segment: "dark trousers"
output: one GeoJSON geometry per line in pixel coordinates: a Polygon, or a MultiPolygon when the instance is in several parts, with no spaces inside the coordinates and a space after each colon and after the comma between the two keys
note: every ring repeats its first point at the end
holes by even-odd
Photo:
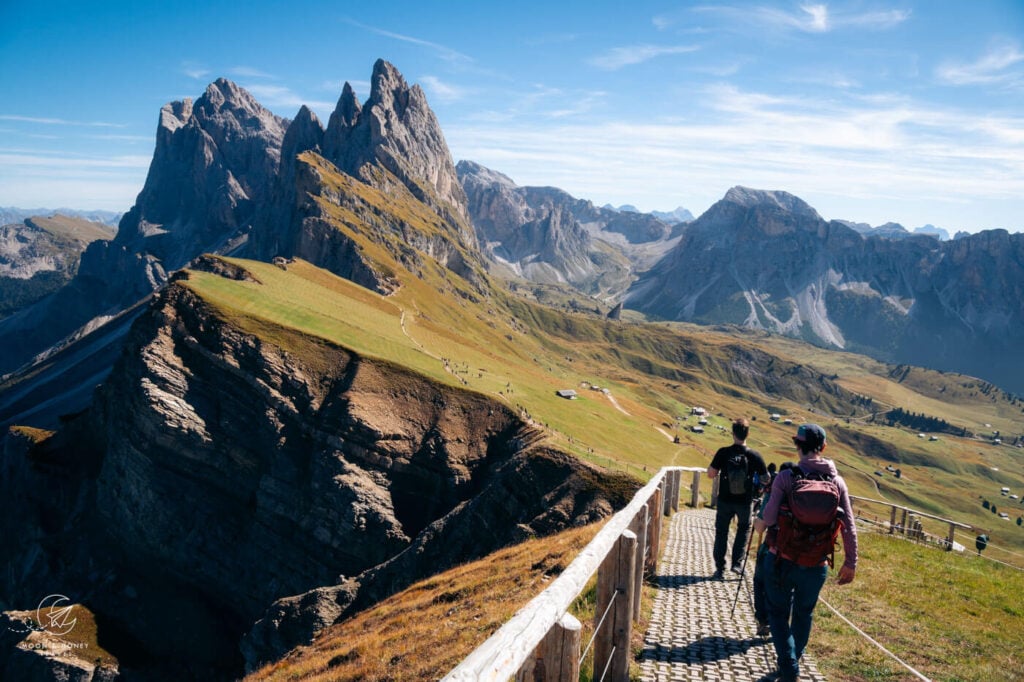
{"type": "Polygon", "coordinates": [[[764,565],[766,556],[769,554],[766,543],[762,543],[757,552],[753,577],[753,586],[754,610],[755,618],[759,625],[768,622],[768,612],[765,581],[765,569],[764,565]]]}
{"type": "Polygon", "coordinates": [[[724,570],[729,528],[734,516],[739,520],[731,554],[731,560],[732,566],[741,566],[750,525],[750,518],[751,502],[726,502],[719,499],[717,505],[717,509],[715,525],[715,536],[713,554],[716,570],[724,570]]]}
{"type": "Polygon", "coordinates": [[[765,582],[768,611],[768,619],[780,673],[784,681],[797,680],[799,673],[798,661],[804,652],[811,631],[813,611],[827,576],[827,566],[803,567],[769,552],[764,559],[765,582]]]}

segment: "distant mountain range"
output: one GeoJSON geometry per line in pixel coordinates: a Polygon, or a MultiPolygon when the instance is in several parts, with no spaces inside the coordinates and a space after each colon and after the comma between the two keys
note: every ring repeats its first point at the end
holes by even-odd
{"type": "Polygon", "coordinates": [[[70,208],[62,208],[52,209],[46,208],[26,209],[15,207],[0,207],[0,225],[19,223],[30,217],[49,217],[57,215],[79,218],[90,222],[99,223],[112,227],[116,227],[123,213],[100,210],[86,210],[70,208]]]}
{"type": "MultiPolygon", "coordinates": [[[[630,474],[601,470],[574,454],[589,446],[592,458],[636,449],[635,474],[656,461],[700,461],[700,448],[678,448],[668,432],[682,405],[714,398],[725,414],[770,414],[783,404],[794,414],[878,416],[893,391],[936,406],[963,395],[983,416],[990,400],[1006,424],[1020,403],[981,381],[857,359],[855,363],[773,334],[910,362],[963,369],[1011,388],[1024,385],[1016,349],[1022,326],[1024,236],[994,230],[944,243],[927,235],[861,234],[789,194],[736,187],[696,220],[675,222],[635,211],[599,207],[554,188],[520,187],[502,174],[466,160],[456,166],[423,91],[379,59],[364,103],[347,83],[326,126],[305,106],[290,121],[274,115],[237,84],[218,78],[197,98],[168,103],[160,110],[155,152],[144,187],[111,240],[92,232],[71,281],[0,322],[0,425],[10,428],[0,448],[0,535],[6,540],[0,583],[3,609],[35,608],[40,596],[59,589],[83,596],[128,679],[232,679],[313,640],[317,633],[416,580],[515,542],[598,521],[626,503],[640,482],[630,474]],[[583,313],[558,311],[511,292],[505,278],[531,289],[547,283],[595,305],[583,313]],[[600,390],[570,403],[555,391],[599,379],[624,388],[619,403],[600,390]],[[631,322],[642,317],[717,325],[716,330],[631,322]],[[842,382],[832,367],[856,367],[866,383],[842,382]],[[596,314],[626,304],[623,321],[596,314]]],[[[7,679],[115,679],[96,659],[70,661],[18,646],[23,637],[0,622],[0,675],[7,679]]],[[[866,461],[896,449],[849,423],[834,440],[866,461]]],[[[22,223],[53,235],[73,219],[45,218],[22,223]]],[[[28,233],[10,233],[9,253],[20,253],[28,233]]],[[[456,609],[465,597],[444,593],[456,609]]],[[[765,420],[764,434],[782,429],[765,420]]]]}
{"type": "Polygon", "coordinates": [[[456,168],[467,197],[469,213],[481,244],[496,273],[542,283],[565,283],[588,295],[613,302],[619,298],[634,278],[636,270],[651,266],[678,241],[681,229],[653,215],[596,206],[590,201],[578,199],[559,189],[548,187],[519,187],[507,176],[469,161],[461,161],[456,168]]]}
{"type": "Polygon", "coordinates": [[[791,194],[736,187],[687,227],[680,242],[656,266],[641,274],[625,297],[626,306],[663,319],[694,321],[705,324],[737,324],[793,336],[826,346],[865,353],[884,360],[963,372],[984,378],[1016,392],[1024,392],[1024,367],[1019,360],[1018,341],[1024,330],[1024,235],[994,229],[945,243],[924,235],[862,234],[840,221],[825,222],[812,207],[791,194]]]}
{"type": "MultiPolygon", "coordinates": [[[[116,231],[106,224],[64,214],[55,213],[21,218],[19,222],[0,224],[0,319],[29,306],[63,287],[74,277],[78,269],[81,254],[91,241],[112,239],[116,231]]],[[[22,215],[5,209],[4,216],[22,215]]]]}
{"type": "MultiPolygon", "coordinates": [[[[9,372],[66,339],[77,337],[161,287],[170,273],[202,253],[234,253],[260,258],[303,257],[378,291],[389,291],[388,274],[335,230],[326,230],[323,201],[338,191],[323,186],[321,169],[302,154],[312,152],[364,183],[386,193],[398,186],[439,213],[443,224],[432,230],[405,229],[401,239],[437,257],[471,281],[482,281],[483,274],[565,287],[611,308],[618,305],[663,319],[747,325],[893,361],[968,372],[1024,393],[1024,371],[1012,360],[1011,343],[1022,331],[1020,236],[996,230],[949,239],[946,231],[928,225],[911,232],[894,223],[875,227],[847,221],[824,221],[808,204],[786,193],[735,188],[696,220],[682,207],[671,213],[638,213],[633,206],[600,207],[553,187],[520,187],[503,174],[467,160],[454,164],[420,88],[406,86],[400,75],[380,65],[371,99],[361,105],[347,89],[325,128],[305,106],[291,122],[274,116],[239,86],[220,78],[196,101],[173,102],[162,108],[153,163],[137,203],[121,220],[115,239],[95,242],[84,252],[74,284],[0,322],[0,372],[9,372]]],[[[368,209],[353,197],[345,208],[358,218],[368,209]]],[[[383,236],[386,248],[400,248],[383,236]]]]}

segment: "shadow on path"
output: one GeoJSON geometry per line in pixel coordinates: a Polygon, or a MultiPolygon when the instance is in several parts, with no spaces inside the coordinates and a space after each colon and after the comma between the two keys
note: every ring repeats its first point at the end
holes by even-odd
{"type": "Polygon", "coordinates": [[[666,656],[671,660],[682,660],[689,664],[697,664],[727,659],[734,656],[744,654],[752,648],[763,646],[768,641],[757,637],[739,639],[717,636],[710,636],[699,639],[684,647],[674,647],[668,650],[658,647],[647,646],[641,653],[639,660],[657,660],[666,656]]]}

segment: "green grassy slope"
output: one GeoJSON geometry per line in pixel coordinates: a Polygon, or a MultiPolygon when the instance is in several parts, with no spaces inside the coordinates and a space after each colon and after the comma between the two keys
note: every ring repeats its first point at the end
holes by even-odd
{"type": "MultiPolygon", "coordinates": [[[[519,409],[546,429],[551,444],[589,460],[640,475],[670,464],[705,466],[714,450],[728,443],[729,418],[741,416],[755,419],[750,442],[772,462],[792,458],[791,426],[768,420],[769,409],[798,422],[820,422],[832,436],[827,454],[837,460],[855,495],[894,502],[976,526],[988,532],[994,545],[1024,554],[1024,528],[1015,524],[1024,507],[998,493],[1003,485],[1024,493],[1024,461],[1018,448],[943,434],[938,442],[919,438],[915,431],[868,422],[869,410],[849,398],[858,395],[874,396],[874,407],[894,400],[951,420],[959,418],[975,432],[989,422],[1007,434],[1022,432],[1012,397],[962,393],[954,405],[933,396],[974,380],[936,373],[928,381],[929,396],[890,376],[891,368],[855,355],[832,353],[773,336],[715,331],[696,327],[613,323],[591,316],[561,312],[501,295],[478,305],[443,297],[428,281],[410,277],[396,294],[385,298],[298,260],[282,267],[250,261],[232,261],[252,273],[258,283],[227,279],[203,272],[192,272],[186,284],[241,326],[284,345],[288,339],[273,330],[282,326],[320,337],[363,354],[399,363],[438,381],[484,393],[519,409]],[[707,407],[710,421],[704,434],[691,433],[690,406],[707,407]],[[1012,516],[1007,522],[982,507],[985,498],[1012,516]],[[576,389],[579,399],[569,401],[555,395],[559,389],[576,389]],[[897,480],[885,467],[900,468],[903,476],[897,480]],[[810,402],[819,386],[827,398],[810,402]]],[[[888,509],[865,506],[864,512],[888,519],[888,509]]],[[[945,536],[944,526],[925,522],[926,531],[945,536]]],[[[961,533],[957,540],[970,546],[974,535],[961,533]]]]}
{"type": "MultiPolygon", "coordinates": [[[[729,419],[743,415],[753,421],[750,443],[777,464],[795,457],[790,437],[800,422],[817,421],[830,432],[828,455],[837,461],[854,494],[953,518],[990,534],[990,557],[1024,566],[1024,527],[1015,524],[1024,507],[999,492],[1002,485],[1024,494],[1024,451],[983,438],[998,428],[1009,442],[1024,430],[1020,401],[982,382],[958,375],[885,365],[860,356],[827,351],[781,337],[741,329],[607,321],[594,314],[560,311],[497,289],[472,291],[459,277],[424,260],[415,275],[400,267],[392,251],[399,242],[360,232],[357,217],[338,215],[339,228],[400,284],[391,296],[378,295],[300,260],[281,265],[225,259],[253,276],[250,282],[194,271],[181,281],[236,325],[295,353],[308,353],[316,344],[294,342],[304,336],[320,338],[358,353],[405,366],[435,381],[480,392],[517,409],[544,430],[549,445],[594,462],[643,477],[668,464],[707,466],[715,449],[729,443],[729,419]],[[937,441],[919,438],[916,430],[886,424],[876,414],[893,407],[941,418],[976,436],[941,435],[937,441]],[[704,434],[692,433],[691,406],[706,407],[709,421],[704,434]],[[579,399],[569,401],[555,395],[560,389],[575,389],[579,399]],[[1011,516],[1007,521],[982,506],[983,499],[1011,516]],[[793,421],[791,425],[769,419],[771,412],[793,421]],[[901,469],[899,480],[886,467],[901,469]]],[[[871,633],[896,631],[894,650],[938,679],[996,679],[1015,662],[1012,655],[991,655],[976,677],[957,677],[968,656],[1000,647],[1020,651],[1018,629],[989,625],[1020,616],[1004,607],[1020,590],[1021,573],[988,561],[867,536],[856,590],[826,590],[826,597],[871,633]],[[929,586],[951,580],[959,587],[937,592],[929,586]],[[940,604],[942,594],[959,596],[940,604]],[[958,622],[945,625],[945,613],[958,622]]],[[[822,611],[815,653],[832,680],[901,679],[905,677],[822,611]]],[[[301,666],[274,667],[271,677],[313,674],[338,679],[344,665],[361,659],[334,646],[349,639],[343,624],[327,633],[329,657],[315,647],[290,658],[301,666]]],[[[376,610],[359,615],[373,622],[374,669],[386,677],[390,660],[404,661],[410,652],[397,649],[388,657],[386,640],[401,648],[407,638],[382,636],[409,627],[409,611],[423,606],[398,595],[388,603],[402,615],[395,623],[376,610]]],[[[887,506],[857,504],[862,516],[888,521],[887,506]]],[[[944,537],[946,526],[925,520],[925,530],[944,537]]],[[[456,661],[475,645],[467,640],[464,653],[436,646],[456,661]]],[[[957,540],[971,548],[975,530],[958,533],[957,540]]],[[[336,192],[356,191],[334,177],[336,192]]],[[[380,197],[357,187],[370,205],[380,197]]],[[[405,211],[401,204],[382,207],[392,213],[405,211]]],[[[463,593],[457,584],[445,593],[463,593]]]]}

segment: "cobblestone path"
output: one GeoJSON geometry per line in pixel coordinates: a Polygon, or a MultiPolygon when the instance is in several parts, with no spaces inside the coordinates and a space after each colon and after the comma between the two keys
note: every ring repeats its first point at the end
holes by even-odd
{"type": "MultiPolygon", "coordinates": [[[[775,655],[770,639],[757,637],[751,597],[753,566],[752,554],[742,586],[738,575],[727,571],[725,581],[710,580],[714,569],[712,550],[714,535],[714,509],[684,510],[671,517],[670,528],[655,581],[658,589],[641,659],[641,679],[645,682],[666,681],[717,680],[724,682],[768,681],[774,679],[775,655]],[[740,592],[734,615],[732,611],[738,588],[740,592]]],[[[801,681],[825,682],[813,661],[806,654],[801,662],[801,681]]]]}

